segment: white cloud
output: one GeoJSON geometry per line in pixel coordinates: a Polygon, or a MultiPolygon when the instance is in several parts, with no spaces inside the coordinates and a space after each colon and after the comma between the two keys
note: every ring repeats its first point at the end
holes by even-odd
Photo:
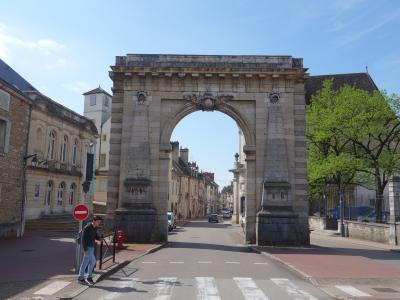
{"type": "Polygon", "coordinates": [[[373,24],[365,29],[358,32],[352,33],[347,35],[339,36],[336,40],[339,45],[345,45],[353,42],[361,38],[370,33],[379,29],[389,23],[395,20],[399,17],[400,13],[400,9],[390,14],[385,16],[378,21],[378,22],[373,24]]]}
{"type": "Polygon", "coordinates": [[[46,69],[49,70],[58,69],[56,68],[61,68],[67,65],[67,59],[65,58],[58,58],[57,60],[52,63],[47,64],[43,67],[46,69]]]}
{"type": "Polygon", "coordinates": [[[91,87],[87,82],[81,81],[74,81],[76,82],[67,83],[63,84],[63,87],[68,90],[79,93],[82,93],[87,91],[92,88],[91,87]]]}
{"type": "Polygon", "coordinates": [[[0,57],[6,59],[10,59],[10,54],[14,48],[20,48],[32,50],[38,52],[38,53],[47,55],[57,53],[65,47],[64,45],[54,40],[47,38],[42,38],[36,41],[31,41],[25,40],[11,34],[10,29],[2,24],[0,24],[0,57]]]}

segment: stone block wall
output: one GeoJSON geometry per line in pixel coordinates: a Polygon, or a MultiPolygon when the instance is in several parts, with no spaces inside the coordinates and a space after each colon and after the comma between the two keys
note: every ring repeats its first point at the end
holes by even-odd
{"type": "MultiPolygon", "coordinates": [[[[369,223],[365,222],[349,221],[345,220],[345,231],[347,236],[351,238],[355,238],[382,243],[389,243],[389,233],[390,225],[388,224],[369,223]]],[[[398,225],[398,229],[400,229],[399,227],[398,225]]]]}
{"type": "Polygon", "coordinates": [[[10,127],[9,142],[8,151],[0,153],[0,238],[15,237],[20,235],[21,214],[23,194],[23,160],[26,153],[29,125],[29,119],[30,103],[26,98],[4,84],[0,84],[0,89],[10,95],[10,101],[8,110],[0,107],[0,119],[7,121],[10,127]]]}

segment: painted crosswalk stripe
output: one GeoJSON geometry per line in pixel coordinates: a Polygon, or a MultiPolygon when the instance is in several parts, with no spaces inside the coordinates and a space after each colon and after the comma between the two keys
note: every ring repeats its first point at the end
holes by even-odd
{"type": "Polygon", "coordinates": [[[295,300],[316,300],[318,299],[314,297],[305,291],[301,289],[296,285],[289,280],[290,279],[282,278],[271,278],[271,281],[286,291],[286,293],[290,296],[295,300]]]}
{"type": "Polygon", "coordinates": [[[240,264],[240,262],[228,261],[224,262],[227,264],[240,264]]]}
{"type": "Polygon", "coordinates": [[[70,282],[62,281],[55,281],[37,291],[33,294],[40,295],[52,295],[56,293],[70,284],[70,282]]]}
{"type": "Polygon", "coordinates": [[[145,264],[154,264],[157,262],[148,261],[146,261],[141,263],[145,264]]]}
{"type": "Polygon", "coordinates": [[[172,295],[173,287],[175,286],[177,279],[175,278],[159,278],[159,280],[156,285],[156,291],[155,289],[156,296],[153,300],[167,300],[171,299],[172,295]]]}
{"type": "Polygon", "coordinates": [[[336,285],[335,287],[344,292],[352,296],[357,297],[370,297],[371,295],[360,290],[352,286],[346,285],[336,285]]]}
{"type": "Polygon", "coordinates": [[[122,277],[124,278],[119,278],[119,280],[117,281],[113,281],[112,287],[116,289],[118,291],[112,292],[111,292],[101,297],[97,298],[97,300],[111,300],[120,297],[122,292],[124,292],[120,290],[126,288],[131,288],[135,285],[133,284],[139,280],[136,278],[122,277]]]}
{"type": "Polygon", "coordinates": [[[256,284],[251,278],[239,277],[234,277],[233,279],[241,291],[246,300],[268,300],[268,296],[267,298],[264,293],[260,290],[256,284]]]}
{"type": "Polygon", "coordinates": [[[254,264],[257,265],[268,265],[268,263],[255,262],[254,264]]]}
{"type": "Polygon", "coordinates": [[[172,264],[182,264],[185,262],[179,261],[172,261],[168,263],[172,264]]]}
{"type": "Polygon", "coordinates": [[[220,300],[220,299],[218,291],[215,281],[216,280],[212,277],[196,277],[197,291],[197,299],[200,300],[220,300]]]}

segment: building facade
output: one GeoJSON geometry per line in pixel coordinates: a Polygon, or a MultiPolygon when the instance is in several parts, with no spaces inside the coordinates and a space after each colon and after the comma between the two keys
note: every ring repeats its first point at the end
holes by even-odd
{"type": "Polygon", "coordinates": [[[93,123],[88,119],[70,110],[38,92],[30,92],[29,96],[33,103],[31,118],[31,128],[29,136],[28,155],[35,155],[35,159],[28,159],[26,174],[27,179],[26,188],[27,193],[26,214],[26,219],[38,219],[45,215],[70,213],[77,203],[84,203],[89,206],[90,211],[93,211],[92,205],[93,199],[93,184],[87,194],[83,193],[82,186],[85,180],[91,181],[90,177],[93,172],[93,165],[90,161],[94,156],[96,145],[97,130],[93,123]]]}
{"type": "Polygon", "coordinates": [[[178,219],[192,219],[205,216],[210,211],[210,207],[217,207],[218,195],[218,186],[214,181],[214,173],[200,172],[197,163],[189,161],[189,149],[185,148],[179,148],[179,142],[171,142],[172,150],[170,154],[169,184],[168,203],[168,210],[174,212],[178,219]]]}
{"type": "Polygon", "coordinates": [[[5,72],[8,66],[0,59],[0,238],[20,237],[23,233],[24,192],[24,163],[27,152],[28,137],[30,117],[30,112],[31,102],[13,82],[8,81],[9,78],[5,72]]]}
{"type": "Polygon", "coordinates": [[[84,116],[93,121],[98,131],[98,137],[96,141],[96,156],[95,167],[94,190],[94,209],[96,213],[105,213],[105,208],[107,200],[107,189],[109,165],[110,145],[111,117],[112,96],[99,86],[99,87],[83,94],[84,96],[84,116]]]}

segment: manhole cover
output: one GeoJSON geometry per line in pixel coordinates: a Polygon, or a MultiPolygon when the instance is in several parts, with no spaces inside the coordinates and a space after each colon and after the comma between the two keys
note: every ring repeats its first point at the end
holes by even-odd
{"type": "Polygon", "coordinates": [[[32,252],[35,250],[33,249],[23,249],[22,252],[32,252]]]}
{"type": "Polygon", "coordinates": [[[374,290],[378,292],[387,293],[398,293],[398,291],[394,289],[390,288],[371,288],[374,290]]]}

